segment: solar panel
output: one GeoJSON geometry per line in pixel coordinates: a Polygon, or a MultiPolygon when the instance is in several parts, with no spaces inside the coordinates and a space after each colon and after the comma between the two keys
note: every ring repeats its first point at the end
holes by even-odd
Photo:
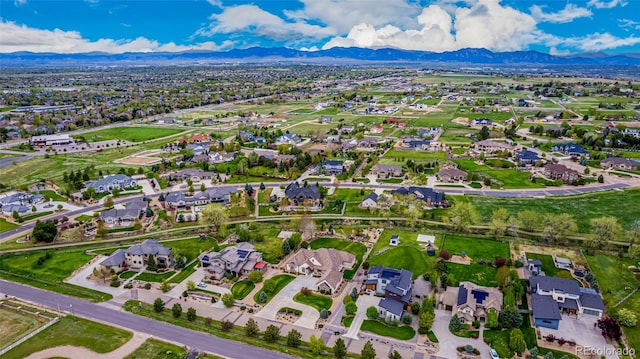
{"type": "Polygon", "coordinates": [[[249,253],[248,251],[244,250],[237,250],[237,253],[239,257],[244,259],[245,258],[246,258],[249,253]]]}
{"type": "Polygon", "coordinates": [[[482,291],[476,290],[472,290],[472,295],[475,299],[477,304],[482,304],[483,301],[488,297],[489,293],[482,291]]]}

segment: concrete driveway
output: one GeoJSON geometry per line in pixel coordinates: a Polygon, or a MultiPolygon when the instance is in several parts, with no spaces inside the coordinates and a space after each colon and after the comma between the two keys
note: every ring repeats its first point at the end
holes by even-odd
{"type": "Polygon", "coordinates": [[[488,345],[481,339],[472,339],[457,337],[450,332],[448,326],[452,316],[451,312],[435,309],[436,316],[432,330],[436,335],[440,344],[439,351],[435,354],[439,357],[448,358],[457,358],[456,348],[460,346],[471,345],[480,351],[482,359],[490,359],[489,351],[490,349],[488,345]]]}
{"type": "Polygon", "coordinates": [[[288,307],[301,310],[302,314],[298,320],[293,324],[308,329],[315,329],[315,325],[319,317],[319,313],[315,308],[295,302],[293,298],[303,287],[314,288],[319,278],[308,276],[298,276],[267,303],[265,307],[258,312],[255,316],[261,318],[271,320],[275,320],[279,309],[283,307],[288,307]]]}
{"type": "Polygon", "coordinates": [[[351,325],[348,330],[343,336],[349,338],[359,340],[358,334],[360,329],[361,325],[366,318],[366,311],[368,307],[373,306],[377,307],[381,299],[382,298],[371,295],[360,295],[356,301],[358,309],[354,318],[351,325]]]}
{"type": "Polygon", "coordinates": [[[597,322],[598,318],[594,316],[583,315],[580,319],[576,319],[563,314],[559,324],[558,330],[554,330],[546,328],[539,328],[543,337],[551,334],[557,337],[561,337],[567,340],[572,340],[576,342],[577,347],[581,346],[586,347],[595,348],[600,352],[605,353],[606,359],[617,359],[619,358],[612,345],[608,344],[601,334],[601,330],[594,326],[597,322]]]}
{"type": "Polygon", "coordinates": [[[98,266],[100,262],[108,256],[99,256],[92,261],[83,268],[73,275],[65,280],[65,282],[98,291],[110,294],[114,297],[116,297],[128,291],[128,290],[123,288],[122,285],[119,287],[112,287],[109,285],[104,285],[97,282],[87,279],[92,275],[94,268],[98,266]]]}

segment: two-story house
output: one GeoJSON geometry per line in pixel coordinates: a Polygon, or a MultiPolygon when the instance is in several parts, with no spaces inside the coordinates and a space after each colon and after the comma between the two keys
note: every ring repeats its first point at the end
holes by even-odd
{"type": "Polygon", "coordinates": [[[149,256],[152,256],[156,264],[160,268],[174,268],[175,262],[171,248],[163,246],[156,239],[151,238],[146,240],[141,244],[137,244],[125,250],[117,250],[99,264],[109,269],[113,269],[116,273],[127,268],[138,269],[145,269],[148,263],[149,256]]]}
{"type": "Polygon", "coordinates": [[[137,186],[136,180],[126,175],[122,174],[116,174],[112,175],[108,175],[101,179],[92,182],[88,182],[87,187],[91,187],[95,189],[96,193],[101,193],[110,192],[114,189],[122,190],[133,187],[137,186]]]}
{"type": "Polygon", "coordinates": [[[458,287],[449,287],[439,297],[438,304],[442,309],[451,310],[453,314],[457,315],[462,323],[471,323],[476,320],[481,320],[486,321],[488,316],[491,311],[495,312],[496,317],[498,316],[502,307],[503,295],[498,289],[494,288],[480,286],[470,282],[461,282],[458,287]]]}
{"type": "Polygon", "coordinates": [[[356,262],[355,256],[350,253],[331,248],[322,248],[315,250],[302,248],[285,261],[283,268],[287,272],[318,277],[319,279],[316,283],[316,290],[320,292],[330,294],[335,292],[339,287],[343,280],[343,270],[353,268],[356,262]]]}
{"type": "Polygon", "coordinates": [[[318,166],[321,173],[336,175],[341,175],[344,171],[344,164],[342,161],[332,160],[328,160],[321,162],[318,166]]]}
{"type": "Polygon", "coordinates": [[[398,269],[380,266],[375,266],[369,269],[365,283],[365,290],[370,293],[379,295],[383,293],[384,297],[378,304],[380,316],[392,320],[400,320],[405,309],[407,309],[411,300],[413,283],[412,278],[412,272],[404,269],[398,269]]]}
{"type": "Polygon", "coordinates": [[[240,276],[245,275],[255,270],[265,271],[266,265],[263,261],[261,253],[257,251],[253,245],[247,242],[241,242],[235,245],[225,248],[219,252],[212,252],[204,254],[200,257],[200,261],[203,268],[216,279],[220,279],[227,274],[235,276],[240,276]]]}

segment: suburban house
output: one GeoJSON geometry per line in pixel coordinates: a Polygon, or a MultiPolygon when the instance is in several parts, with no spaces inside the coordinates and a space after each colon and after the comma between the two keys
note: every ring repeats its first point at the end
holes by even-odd
{"type": "Polygon", "coordinates": [[[625,158],[615,157],[610,157],[601,161],[600,164],[603,168],[614,169],[631,170],[635,170],[640,166],[640,162],[633,160],[625,158]]]}
{"type": "Polygon", "coordinates": [[[487,118],[478,118],[472,120],[472,125],[477,126],[492,126],[493,124],[492,120],[491,120],[487,118]]]}
{"type": "Polygon", "coordinates": [[[411,300],[412,292],[412,272],[402,269],[398,269],[380,266],[375,266],[369,269],[365,283],[365,290],[369,293],[381,295],[382,293],[385,297],[378,304],[380,316],[390,320],[400,320],[404,311],[407,307],[411,300]]]}
{"type": "Polygon", "coordinates": [[[558,152],[568,156],[577,157],[584,156],[589,159],[589,153],[585,150],[579,144],[571,143],[567,143],[565,144],[558,144],[551,147],[552,152],[558,152]]]}
{"type": "Polygon", "coordinates": [[[315,250],[301,248],[289,258],[285,261],[283,269],[288,272],[319,277],[316,287],[317,291],[330,294],[335,292],[343,281],[343,270],[353,268],[356,262],[356,258],[353,254],[331,248],[322,248],[315,250]]]}
{"type": "Polygon", "coordinates": [[[12,216],[15,211],[19,216],[22,216],[30,212],[31,208],[22,205],[8,204],[7,205],[3,205],[1,208],[3,214],[7,216],[12,216]]]}
{"type": "Polygon", "coordinates": [[[253,132],[244,131],[240,131],[239,134],[240,139],[243,141],[250,142],[254,142],[255,140],[255,136],[253,132]]]}
{"type": "Polygon", "coordinates": [[[296,182],[293,182],[286,187],[285,192],[285,196],[289,201],[291,205],[297,205],[295,206],[303,205],[306,201],[312,203],[313,206],[317,206],[320,202],[321,196],[318,185],[314,184],[307,187],[301,186],[296,182]]]}
{"type": "Polygon", "coordinates": [[[440,296],[439,304],[442,309],[449,310],[458,315],[462,323],[469,324],[476,320],[482,321],[486,321],[489,311],[495,311],[498,315],[502,307],[503,297],[502,292],[496,288],[479,286],[471,282],[460,282],[459,287],[448,287],[440,296]]]}
{"type": "Polygon", "coordinates": [[[413,149],[426,150],[430,148],[431,144],[431,142],[426,140],[420,139],[406,139],[408,140],[403,140],[403,145],[404,147],[408,147],[413,149]]]}
{"type": "Polygon", "coordinates": [[[474,147],[477,152],[493,153],[497,151],[502,151],[506,150],[508,151],[512,151],[516,149],[516,147],[508,143],[504,142],[489,140],[484,140],[475,142],[474,147]]]}
{"type": "Polygon", "coordinates": [[[355,127],[352,125],[343,125],[340,129],[339,133],[352,133],[354,131],[355,127]]]}
{"type": "Polygon", "coordinates": [[[452,166],[450,166],[441,168],[438,172],[438,178],[443,182],[453,182],[466,181],[468,177],[467,173],[457,168],[452,166]]]}
{"type": "Polygon", "coordinates": [[[302,140],[298,135],[290,133],[286,133],[276,139],[276,144],[283,144],[296,145],[302,142],[302,140]]]}
{"type": "Polygon", "coordinates": [[[366,148],[368,149],[373,148],[377,148],[380,143],[385,142],[379,138],[371,137],[365,137],[357,141],[357,146],[361,148],[366,148]]]}
{"type": "Polygon", "coordinates": [[[171,181],[175,181],[178,180],[183,181],[190,180],[193,182],[199,182],[203,180],[209,180],[216,176],[217,174],[213,172],[204,171],[199,169],[184,169],[163,175],[161,176],[167,178],[171,181]]]}
{"type": "Polygon", "coordinates": [[[318,165],[321,173],[330,174],[341,175],[344,171],[344,163],[341,161],[331,160],[327,160],[322,162],[318,165]]]}
{"type": "Polygon", "coordinates": [[[374,134],[378,134],[383,132],[384,129],[382,125],[380,124],[379,124],[371,127],[370,133],[374,134]]]}
{"type": "Polygon", "coordinates": [[[402,120],[395,119],[391,118],[387,118],[389,119],[386,119],[386,123],[391,125],[395,125],[399,128],[404,128],[406,125],[406,121],[402,120]]]}
{"type": "Polygon", "coordinates": [[[531,166],[537,164],[535,163],[541,160],[541,159],[536,153],[532,151],[525,150],[520,152],[516,155],[516,161],[520,163],[523,166],[531,166]]]}
{"type": "Polygon", "coordinates": [[[531,273],[533,275],[539,275],[541,272],[542,263],[540,260],[536,260],[528,259],[527,262],[527,268],[531,273]]]}
{"type": "Polygon", "coordinates": [[[403,172],[402,165],[395,165],[375,164],[371,169],[371,173],[375,175],[379,178],[401,177],[403,172]]]}
{"type": "Polygon", "coordinates": [[[134,200],[124,204],[124,208],[113,208],[100,212],[100,219],[110,227],[118,226],[127,227],[133,225],[136,219],[137,219],[147,210],[147,202],[142,200],[134,200]]]}
{"type": "Polygon", "coordinates": [[[50,135],[32,136],[29,143],[33,146],[43,147],[44,146],[69,145],[75,145],[75,140],[68,135],[70,134],[58,134],[54,135],[50,135]]]}
{"type": "Polygon", "coordinates": [[[534,323],[536,326],[554,329],[558,329],[559,322],[562,318],[562,314],[568,314],[580,318],[583,314],[600,318],[604,311],[605,307],[601,297],[593,289],[581,287],[576,280],[544,276],[536,276],[530,278],[530,285],[534,323]]]}
{"type": "Polygon", "coordinates": [[[197,192],[190,196],[183,192],[175,192],[168,194],[165,198],[166,205],[170,208],[190,208],[194,206],[202,206],[213,203],[226,204],[230,202],[232,194],[237,192],[237,190],[233,188],[218,187],[216,188],[210,188],[203,192],[197,192]]]}
{"type": "Polygon", "coordinates": [[[91,187],[95,189],[96,193],[101,193],[110,192],[114,189],[122,190],[133,187],[137,186],[136,180],[126,175],[122,174],[115,174],[113,175],[108,175],[101,179],[87,183],[87,188],[91,187]]]}
{"type": "Polygon", "coordinates": [[[329,124],[334,122],[334,118],[329,116],[321,116],[320,118],[320,122],[322,123],[329,124]]]}
{"type": "Polygon", "coordinates": [[[425,201],[428,206],[432,207],[436,207],[447,206],[444,192],[436,191],[432,188],[409,186],[411,187],[401,187],[396,189],[391,192],[392,194],[405,195],[412,195],[416,198],[420,200],[425,201]]]}
{"type": "Polygon", "coordinates": [[[262,254],[256,251],[255,247],[251,244],[247,242],[240,242],[235,245],[225,248],[219,252],[214,252],[206,253],[200,257],[201,266],[216,279],[222,279],[225,275],[229,273],[234,276],[240,276],[245,275],[254,270],[266,270],[266,265],[263,261],[262,254]]]}
{"type": "Polygon", "coordinates": [[[633,136],[634,137],[639,138],[640,136],[640,129],[636,128],[625,128],[623,131],[623,135],[633,136]]]}
{"type": "Polygon", "coordinates": [[[374,192],[373,192],[366,196],[365,196],[359,205],[359,208],[366,209],[368,208],[377,206],[378,199],[378,195],[374,192]]]}
{"type": "Polygon", "coordinates": [[[549,163],[544,166],[544,172],[545,176],[552,180],[560,180],[564,182],[572,182],[578,180],[580,176],[579,172],[578,172],[560,164],[555,164],[549,163]]]}
{"type": "Polygon", "coordinates": [[[19,192],[0,197],[0,207],[9,206],[31,206],[45,201],[44,195],[38,193],[19,192]]]}
{"type": "Polygon", "coordinates": [[[133,246],[125,250],[117,250],[110,256],[101,262],[100,265],[111,269],[117,272],[127,268],[138,269],[142,269],[146,268],[148,259],[150,255],[154,258],[156,265],[160,268],[171,268],[176,264],[171,252],[171,248],[165,247],[156,240],[151,238],[141,243],[133,246]]]}
{"type": "Polygon", "coordinates": [[[179,139],[175,142],[178,144],[185,143],[207,143],[211,142],[212,139],[210,135],[204,134],[196,134],[192,136],[179,139]]]}

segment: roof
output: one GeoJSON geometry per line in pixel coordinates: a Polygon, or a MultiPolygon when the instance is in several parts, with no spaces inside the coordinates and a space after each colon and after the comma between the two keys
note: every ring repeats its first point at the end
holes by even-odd
{"type": "Polygon", "coordinates": [[[107,266],[107,267],[118,266],[125,262],[125,253],[122,249],[118,249],[100,263],[100,265],[107,266]]]}
{"type": "Polygon", "coordinates": [[[601,164],[624,165],[628,167],[636,167],[640,165],[640,162],[635,160],[625,158],[617,157],[610,157],[601,161],[601,164]]]}
{"type": "Polygon", "coordinates": [[[567,264],[571,264],[571,260],[567,259],[568,258],[559,257],[555,257],[555,261],[556,263],[567,264]]]}
{"type": "Polygon", "coordinates": [[[599,294],[583,292],[580,296],[580,302],[583,307],[591,308],[593,309],[604,310],[605,306],[602,299],[599,294]]]}
{"type": "Polygon", "coordinates": [[[545,276],[537,276],[530,278],[530,285],[532,289],[538,287],[543,290],[548,291],[562,291],[569,294],[580,295],[580,288],[577,281],[569,279],[545,276]]]}
{"type": "Polygon", "coordinates": [[[417,198],[425,201],[430,198],[432,202],[438,203],[444,201],[444,192],[436,191],[431,188],[410,186],[412,187],[402,187],[398,188],[392,191],[392,194],[398,194],[402,195],[413,194],[417,198]]]}
{"type": "Polygon", "coordinates": [[[124,183],[128,183],[132,181],[132,178],[126,175],[122,174],[115,174],[113,175],[109,175],[95,181],[90,184],[91,187],[96,188],[103,186],[105,187],[109,185],[109,184],[122,182],[124,183]]]}
{"type": "Polygon", "coordinates": [[[402,166],[400,165],[390,165],[380,164],[376,164],[371,168],[376,170],[379,172],[402,172],[402,166]]]}
{"type": "Polygon", "coordinates": [[[317,184],[310,185],[309,187],[300,186],[297,182],[293,182],[286,187],[285,191],[285,195],[287,198],[304,199],[320,199],[321,195],[317,184]]]}
{"type": "Polygon", "coordinates": [[[445,176],[452,177],[467,177],[468,175],[467,173],[454,167],[450,167],[448,168],[444,168],[440,170],[439,169],[438,176],[441,177],[445,176]]]}
{"type": "Polygon", "coordinates": [[[405,269],[401,269],[399,270],[394,268],[379,266],[375,266],[369,269],[369,274],[378,274],[378,278],[390,280],[385,287],[385,291],[402,297],[405,302],[409,301],[411,295],[412,279],[412,272],[405,269]]]}
{"type": "Polygon", "coordinates": [[[135,245],[124,251],[126,254],[139,255],[171,255],[171,248],[165,247],[156,240],[152,238],[147,240],[140,244],[135,245]]]}
{"type": "Polygon", "coordinates": [[[567,153],[571,153],[588,154],[588,151],[584,150],[579,144],[571,143],[566,143],[564,144],[559,144],[552,146],[552,150],[557,151],[559,151],[567,153]]]}
{"type": "Polygon", "coordinates": [[[560,320],[561,316],[558,305],[551,296],[545,296],[536,294],[532,294],[531,298],[532,300],[531,304],[534,318],[539,319],[543,319],[560,320]]]}
{"type": "Polygon", "coordinates": [[[541,266],[542,264],[540,260],[536,260],[530,259],[527,261],[527,264],[533,265],[537,267],[541,266]]]}
{"type": "Polygon", "coordinates": [[[517,158],[521,160],[538,160],[541,158],[535,152],[526,150],[519,153],[518,152],[517,158]]]}
{"type": "Polygon", "coordinates": [[[549,163],[544,166],[545,170],[550,172],[553,173],[559,174],[566,173],[570,173],[579,174],[578,172],[563,165],[561,164],[557,164],[549,163]]]}
{"type": "Polygon", "coordinates": [[[362,202],[363,202],[368,199],[370,199],[375,202],[377,203],[378,197],[378,195],[374,192],[371,193],[363,198],[362,202]]]}
{"type": "Polygon", "coordinates": [[[385,309],[386,311],[391,313],[399,317],[401,317],[404,310],[404,303],[399,301],[387,298],[383,298],[379,303],[379,307],[385,309]]]}
{"type": "Polygon", "coordinates": [[[333,160],[326,160],[321,163],[321,166],[325,167],[329,166],[332,167],[343,167],[344,165],[345,164],[341,161],[333,160]]]}

